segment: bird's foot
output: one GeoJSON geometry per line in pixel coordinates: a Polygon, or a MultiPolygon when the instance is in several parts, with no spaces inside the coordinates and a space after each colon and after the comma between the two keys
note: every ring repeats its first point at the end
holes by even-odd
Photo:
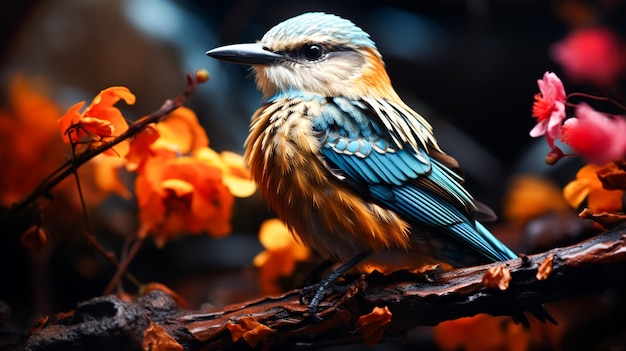
{"type": "MultiPolygon", "coordinates": [[[[346,262],[326,276],[321,282],[306,287],[302,289],[299,299],[301,304],[307,304],[309,313],[314,319],[319,320],[323,319],[319,313],[319,306],[325,298],[334,292],[343,290],[344,293],[351,290],[350,285],[344,286],[337,286],[338,279],[344,275],[344,274],[370,254],[370,251],[364,251],[359,254],[350,260],[346,262]]],[[[345,299],[347,294],[344,294],[344,301],[345,299]]],[[[364,277],[360,279],[364,281],[364,277]]]]}
{"type": "Polygon", "coordinates": [[[303,288],[300,293],[299,300],[301,304],[306,305],[309,315],[316,320],[320,321],[323,320],[323,316],[335,310],[343,304],[347,300],[353,297],[360,291],[364,291],[367,286],[364,273],[358,278],[351,282],[346,284],[340,284],[336,281],[340,278],[331,273],[325,279],[320,282],[303,288]],[[323,311],[320,311],[320,306],[323,301],[334,293],[339,293],[343,294],[339,301],[323,311]]]}

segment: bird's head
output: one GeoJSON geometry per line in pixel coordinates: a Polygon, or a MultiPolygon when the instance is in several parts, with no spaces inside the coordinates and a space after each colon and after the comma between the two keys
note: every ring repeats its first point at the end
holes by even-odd
{"type": "Polygon", "coordinates": [[[206,52],[209,56],[226,61],[252,65],[255,72],[257,85],[266,98],[285,91],[294,90],[316,93],[325,96],[335,96],[358,97],[367,95],[391,98],[397,96],[392,88],[380,54],[369,35],[350,21],[334,15],[322,13],[305,13],[282,22],[269,30],[258,43],[230,45],[216,48],[206,52]]]}

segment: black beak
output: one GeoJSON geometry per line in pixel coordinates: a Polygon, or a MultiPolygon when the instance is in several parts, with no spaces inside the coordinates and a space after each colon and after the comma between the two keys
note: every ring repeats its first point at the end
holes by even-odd
{"type": "Polygon", "coordinates": [[[215,48],[206,52],[207,55],[217,59],[233,63],[257,65],[270,65],[278,62],[284,60],[284,56],[273,52],[266,48],[261,43],[251,43],[247,44],[237,44],[224,46],[215,48]]]}

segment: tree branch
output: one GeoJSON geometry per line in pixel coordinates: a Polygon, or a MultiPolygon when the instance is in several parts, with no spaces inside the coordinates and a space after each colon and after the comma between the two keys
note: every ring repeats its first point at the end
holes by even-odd
{"type": "Polygon", "coordinates": [[[77,169],[98,155],[110,149],[125,140],[129,140],[145,129],[150,124],[159,122],[169,115],[173,111],[182,106],[186,98],[195,91],[199,82],[197,78],[187,74],[187,84],[182,95],[165,101],[159,109],[129,125],[129,128],[123,133],[108,142],[103,143],[96,147],[89,148],[69,159],[55,170],[38,185],[35,190],[14,205],[0,216],[0,223],[1,223],[24,210],[38,199],[42,197],[51,197],[50,194],[53,188],[66,178],[75,173],[77,169]]]}
{"type": "Polygon", "coordinates": [[[421,325],[435,325],[443,321],[484,313],[495,315],[512,315],[540,304],[602,291],[624,280],[626,269],[626,225],[622,225],[579,244],[504,262],[453,270],[442,273],[435,271],[417,274],[404,271],[385,276],[374,273],[363,279],[345,294],[335,294],[322,304],[324,321],[318,322],[306,315],[306,307],[298,302],[298,290],[223,307],[194,311],[180,311],[166,293],[155,291],[131,303],[122,302],[114,297],[100,297],[79,305],[73,314],[49,319],[28,337],[24,344],[31,350],[69,350],[87,347],[101,350],[114,345],[118,349],[135,349],[149,346],[153,337],[143,336],[147,327],[154,324],[161,341],[168,339],[172,346],[187,350],[208,350],[261,345],[262,349],[294,349],[363,342],[363,335],[354,324],[360,316],[370,313],[375,306],[387,306],[392,314],[391,322],[386,326],[385,336],[401,335],[413,327],[421,325]],[[502,290],[484,287],[482,280],[488,269],[504,263],[510,270],[512,278],[508,289],[502,290]],[[239,324],[244,330],[252,319],[261,328],[234,342],[230,328],[239,324]],[[538,266],[552,256],[552,270],[545,280],[537,280],[538,266]]]}

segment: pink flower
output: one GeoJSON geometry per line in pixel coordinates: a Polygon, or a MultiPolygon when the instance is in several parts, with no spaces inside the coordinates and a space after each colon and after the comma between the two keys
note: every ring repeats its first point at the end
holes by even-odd
{"type": "Polygon", "coordinates": [[[537,125],[530,131],[530,136],[537,137],[545,135],[549,146],[554,150],[554,140],[559,139],[561,135],[561,124],[565,117],[565,90],[563,84],[557,75],[551,72],[545,72],[543,78],[537,81],[540,92],[534,96],[535,101],[532,108],[532,115],[537,118],[537,125]]]}
{"type": "Polygon", "coordinates": [[[553,44],[550,50],[552,58],[562,66],[565,74],[573,81],[586,82],[603,85],[609,84],[615,81],[618,76],[624,72],[626,59],[625,50],[618,35],[606,28],[589,28],[575,31],[562,40],[553,44]]]}
{"type": "Polygon", "coordinates": [[[567,119],[562,128],[562,141],[574,149],[579,154],[588,161],[601,165],[614,160],[622,158],[626,153],[626,120],[622,117],[611,118],[605,114],[597,111],[585,103],[582,103],[577,106],[575,114],[577,117],[567,119]]]}

